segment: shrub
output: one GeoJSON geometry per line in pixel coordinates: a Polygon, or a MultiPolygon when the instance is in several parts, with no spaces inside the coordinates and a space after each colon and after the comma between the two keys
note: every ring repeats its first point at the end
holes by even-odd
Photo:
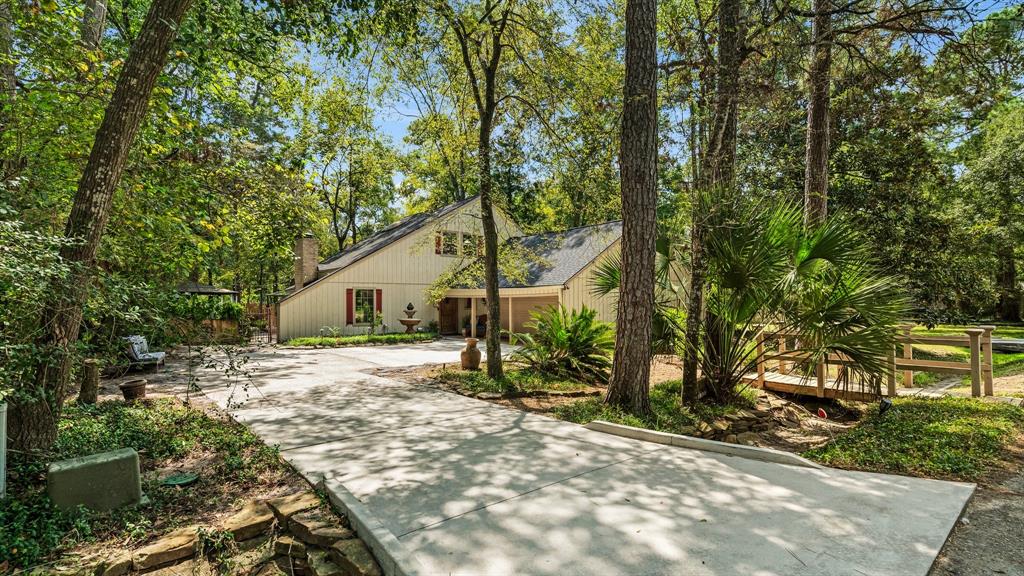
{"type": "Polygon", "coordinates": [[[585,306],[580,310],[569,311],[563,306],[553,306],[531,313],[532,319],[526,326],[534,330],[534,334],[512,334],[509,339],[514,343],[521,343],[521,348],[512,354],[512,359],[522,363],[540,372],[560,377],[570,377],[593,382],[607,382],[611,365],[611,356],[614,346],[614,336],[611,324],[596,319],[596,311],[585,306]]]}
{"type": "Polygon", "coordinates": [[[437,334],[430,332],[418,332],[413,334],[401,333],[374,334],[343,336],[321,336],[293,338],[285,342],[284,346],[305,346],[338,347],[358,346],[372,344],[394,344],[429,341],[437,338],[437,334]]]}
{"type": "Polygon", "coordinates": [[[172,312],[176,317],[191,320],[198,321],[210,319],[215,320],[240,320],[244,312],[244,306],[240,303],[224,298],[216,298],[189,296],[181,296],[172,304],[172,312]]]}

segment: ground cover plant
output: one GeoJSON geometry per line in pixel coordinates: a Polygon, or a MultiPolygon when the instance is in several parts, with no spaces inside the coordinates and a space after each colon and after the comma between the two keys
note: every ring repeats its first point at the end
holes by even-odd
{"type": "Polygon", "coordinates": [[[429,332],[407,334],[403,333],[385,334],[375,334],[344,336],[318,336],[294,338],[284,343],[285,346],[346,347],[374,344],[393,344],[423,342],[435,340],[438,334],[429,332]]]}
{"type": "Polygon", "coordinates": [[[503,379],[498,380],[490,378],[485,372],[477,370],[455,370],[443,368],[434,375],[437,380],[455,387],[461,392],[468,395],[483,393],[495,393],[506,394],[516,392],[554,391],[567,392],[589,389],[591,385],[582,381],[539,372],[531,368],[510,364],[509,369],[505,371],[503,379]]]}
{"type": "Polygon", "coordinates": [[[45,493],[45,462],[25,459],[13,452],[9,464],[8,498],[0,501],[0,568],[25,568],[47,562],[67,550],[83,544],[108,542],[113,546],[133,546],[189,522],[196,514],[209,514],[230,509],[238,498],[253,489],[268,490],[284,481],[289,472],[275,448],[268,447],[244,427],[228,419],[215,417],[170,397],[128,404],[117,400],[91,405],[68,404],[59,423],[58,437],[49,460],[58,460],[129,447],[139,451],[143,475],[143,492],[151,499],[148,505],[100,514],[84,510],[66,513],[56,510],[45,493]],[[199,481],[186,489],[163,486],[151,471],[181,465],[200,473],[199,481]]]}
{"type": "Polygon", "coordinates": [[[947,397],[943,398],[894,398],[892,408],[883,414],[875,412],[857,427],[825,445],[805,452],[804,456],[829,466],[919,476],[965,480],[975,480],[1006,457],[1007,448],[1020,440],[1024,427],[1024,409],[1004,403],[994,403],[965,398],[947,397]]]}
{"type": "Polygon", "coordinates": [[[561,419],[581,424],[585,424],[595,420],[604,420],[614,423],[671,433],[693,433],[687,428],[701,421],[709,421],[726,414],[753,407],[756,393],[753,389],[746,389],[735,394],[732,402],[725,404],[710,404],[682,405],[680,391],[682,381],[672,380],[653,385],[650,391],[651,412],[650,416],[639,416],[617,407],[607,405],[599,398],[587,398],[553,408],[552,414],[561,419]]]}

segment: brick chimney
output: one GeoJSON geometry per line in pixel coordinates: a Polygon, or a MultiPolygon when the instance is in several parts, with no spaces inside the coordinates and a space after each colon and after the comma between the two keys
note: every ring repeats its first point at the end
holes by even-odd
{"type": "Polygon", "coordinates": [[[300,236],[296,237],[294,252],[294,280],[296,291],[317,278],[317,265],[319,260],[318,249],[318,241],[310,231],[300,236]]]}

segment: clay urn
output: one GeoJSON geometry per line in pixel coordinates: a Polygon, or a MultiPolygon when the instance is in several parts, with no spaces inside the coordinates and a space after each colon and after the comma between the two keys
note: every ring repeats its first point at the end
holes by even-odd
{"type": "Polygon", "coordinates": [[[461,352],[461,367],[465,370],[478,370],[479,368],[481,357],[481,351],[477,348],[478,338],[465,338],[466,346],[461,352]]]}

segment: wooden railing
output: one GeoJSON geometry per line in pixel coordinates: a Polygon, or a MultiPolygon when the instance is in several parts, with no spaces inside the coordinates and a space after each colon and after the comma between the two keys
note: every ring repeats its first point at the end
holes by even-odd
{"type": "Polygon", "coordinates": [[[897,342],[902,344],[902,355],[896,358],[888,378],[889,392],[895,394],[895,374],[898,369],[903,371],[904,386],[911,386],[914,371],[970,375],[971,381],[972,397],[993,396],[993,375],[992,336],[995,326],[986,325],[965,329],[965,336],[923,336],[911,334],[911,325],[902,325],[901,329],[903,334],[897,338],[897,342]],[[969,359],[965,362],[913,359],[913,348],[914,344],[968,347],[969,359]]]}
{"type": "MultiPolygon", "coordinates": [[[[900,354],[894,349],[888,355],[886,361],[888,366],[885,396],[897,396],[896,374],[902,371],[904,388],[912,386],[914,372],[927,372],[970,375],[972,396],[993,396],[992,334],[995,326],[981,326],[964,330],[965,336],[924,336],[911,334],[912,325],[901,325],[902,334],[896,339],[900,354]],[[968,347],[969,355],[968,361],[927,360],[913,358],[913,348],[914,344],[968,347]]],[[[777,360],[777,372],[787,376],[796,365],[806,365],[811,359],[811,353],[796,351],[787,351],[787,342],[791,339],[799,340],[799,333],[772,333],[777,342],[778,350],[775,354],[764,354],[764,340],[757,341],[757,385],[763,388],[766,380],[766,365],[769,360],[777,360]]],[[[855,364],[852,359],[842,354],[830,354],[827,360],[821,358],[815,367],[816,393],[818,397],[824,397],[829,367],[835,366],[838,371],[837,377],[844,381],[848,375],[848,366],[855,364]]]]}

